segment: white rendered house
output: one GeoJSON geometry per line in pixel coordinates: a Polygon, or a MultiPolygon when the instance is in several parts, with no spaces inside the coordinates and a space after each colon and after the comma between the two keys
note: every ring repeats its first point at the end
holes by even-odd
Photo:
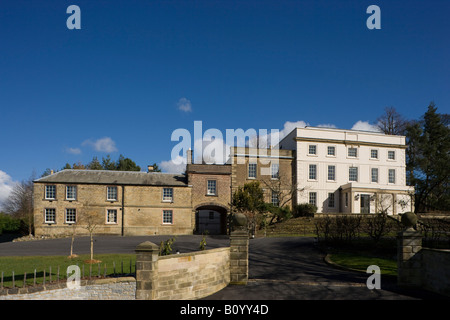
{"type": "Polygon", "coordinates": [[[413,198],[414,188],[406,185],[405,137],[372,132],[312,127],[295,129],[280,141],[279,148],[294,150],[296,160],[294,178],[298,190],[295,203],[312,203],[318,207],[318,213],[342,212],[347,213],[374,213],[384,211],[390,214],[397,214],[414,210],[413,198]]]}

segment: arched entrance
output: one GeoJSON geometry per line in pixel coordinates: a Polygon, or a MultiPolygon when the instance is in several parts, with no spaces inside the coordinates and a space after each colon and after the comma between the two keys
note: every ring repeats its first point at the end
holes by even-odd
{"type": "Polygon", "coordinates": [[[196,212],[195,217],[195,229],[197,234],[201,234],[206,233],[210,235],[225,234],[227,233],[227,215],[228,211],[227,208],[220,206],[216,204],[202,204],[195,207],[196,212]]]}

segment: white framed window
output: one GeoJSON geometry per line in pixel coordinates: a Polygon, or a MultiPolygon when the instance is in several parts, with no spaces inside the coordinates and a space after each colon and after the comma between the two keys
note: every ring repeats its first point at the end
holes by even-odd
{"type": "Polygon", "coordinates": [[[272,190],[271,197],[271,202],[274,206],[278,207],[279,205],[279,199],[278,192],[277,192],[274,190],[272,190]]]}
{"type": "Polygon", "coordinates": [[[279,179],[279,164],[277,163],[273,163],[271,166],[271,178],[274,179],[279,179]]]}
{"type": "Polygon", "coordinates": [[[310,164],[309,167],[309,180],[317,180],[317,165],[315,164],[310,164]]]}
{"type": "Polygon", "coordinates": [[[216,180],[207,180],[207,195],[216,195],[216,180]]]}
{"type": "Polygon", "coordinates": [[[393,169],[389,169],[388,172],[388,182],[392,184],[395,184],[395,179],[396,181],[395,172],[397,170],[393,169]]]}
{"type": "Polygon", "coordinates": [[[378,159],[378,150],[376,149],[371,149],[370,154],[370,159],[378,159]]]}
{"type": "Polygon", "coordinates": [[[46,185],[45,188],[45,199],[48,200],[55,200],[56,198],[56,186],[54,185],[46,185]]]}
{"type": "Polygon", "coordinates": [[[56,223],[56,209],[54,208],[46,208],[44,212],[44,219],[45,223],[56,223]]]}
{"type": "Polygon", "coordinates": [[[173,211],[171,210],[163,210],[163,214],[162,219],[163,224],[173,224],[173,211]]]}
{"type": "Polygon", "coordinates": [[[328,207],[330,208],[334,208],[335,206],[335,194],[333,193],[328,193],[328,207]]]}
{"type": "Polygon", "coordinates": [[[110,201],[117,201],[118,197],[117,187],[115,186],[108,186],[107,189],[107,200],[110,201]]]}
{"type": "Polygon", "coordinates": [[[248,166],[248,178],[256,178],[257,174],[257,164],[255,163],[249,163],[248,166]]]}
{"type": "Polygon", "coordinates": [[[163,192],[162,199],[163,202],[173,202],[173,188],[163,188],[163,192]]]}
{"type": "Polygon", "coordinates": [[[309,145],[308,148],[308,154],[311,155],[317,155],[317,145],[309,145]]]}
{"type": "Polygon", "coordinates": [[[69,224],[76,223],[76,209],[74,208],[67,208],[65,212],[65,222],[69,224]]]}
{"type": "Polygon", "coordinates": [[[106,223],[109,224],[117,224],[117,209],[107,209],[106,223]]]}
{"type": "Polygon", "coordinates": [[[396,157],[395,152],[396,151],[388,151],[388,160],[395,160],[396,157]]]}
{"type": "Polygon", "coordinates": [[[317,206],[317,193],[315,192],[309,192],[309,203],[313,205],[317,206]]]}
{"type": "Polygon", "coordinates": [[[77,196],[77,187],[75,186],[66,186],[66,200],[76,200],[77,196]]]}
{"type": "Polygon", "coordinates": [[[357,148],[353,147],[349,147],[351,148],[348,148],[348,157],[352,157],[356,158],[357,156],[357,148]]]}
{"type": "Polygon", "coordinates": [[[349,167],[349,181],[358,181],[358,168],[356,167],[349,167]]]}
{"type": "Polygon", "coordinates": [[[327,156],[336,156],[336,150],[335,146],[328,146],[327,149],[327,156]]]}
{"type": "Polygon", "coordinates": [[[371,168],[371,182],[378,183],[378,168],[371,168]]]}
{"type": "Polygon", "coordinates": [[[335,165],[329,165],[328,168],[328,175],[327,180],[331,181],[335,181],[336,177],[336,169],[335,165]]]}

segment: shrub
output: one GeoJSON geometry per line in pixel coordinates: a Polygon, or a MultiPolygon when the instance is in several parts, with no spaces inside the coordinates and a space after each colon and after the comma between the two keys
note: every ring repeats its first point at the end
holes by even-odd
{"type": "Polygon", "coordinates": [[[12,233],[17,232],[20,230],[21,224],[21,220],[19,219],[14,218],[9,215],[1,213],[0,214],[0,234],[5,233],[12,233]]]}
{"type": "Polygon", "coordinates": [[[317,212],[317,208],[315,205],[308,203],[301,203],[303,204],[294,205],[293,210],[293,216],[296,217],[313,217],[316,212],[317,212]]]}

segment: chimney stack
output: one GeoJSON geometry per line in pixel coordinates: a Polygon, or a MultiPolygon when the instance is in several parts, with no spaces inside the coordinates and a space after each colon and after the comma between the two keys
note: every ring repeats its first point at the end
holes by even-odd
{"type": "Polygon", "coordinates": [[[154,168],[153,166],[148,165],[148,173],[153,172],[154,168]]]}
{"type": "Polygon", "coordinates": [[[187,164],[191,164],[193,163],[192,160],[192,154],[193,154],[191,149],[189,148],[187,151],[187,164]]]}

